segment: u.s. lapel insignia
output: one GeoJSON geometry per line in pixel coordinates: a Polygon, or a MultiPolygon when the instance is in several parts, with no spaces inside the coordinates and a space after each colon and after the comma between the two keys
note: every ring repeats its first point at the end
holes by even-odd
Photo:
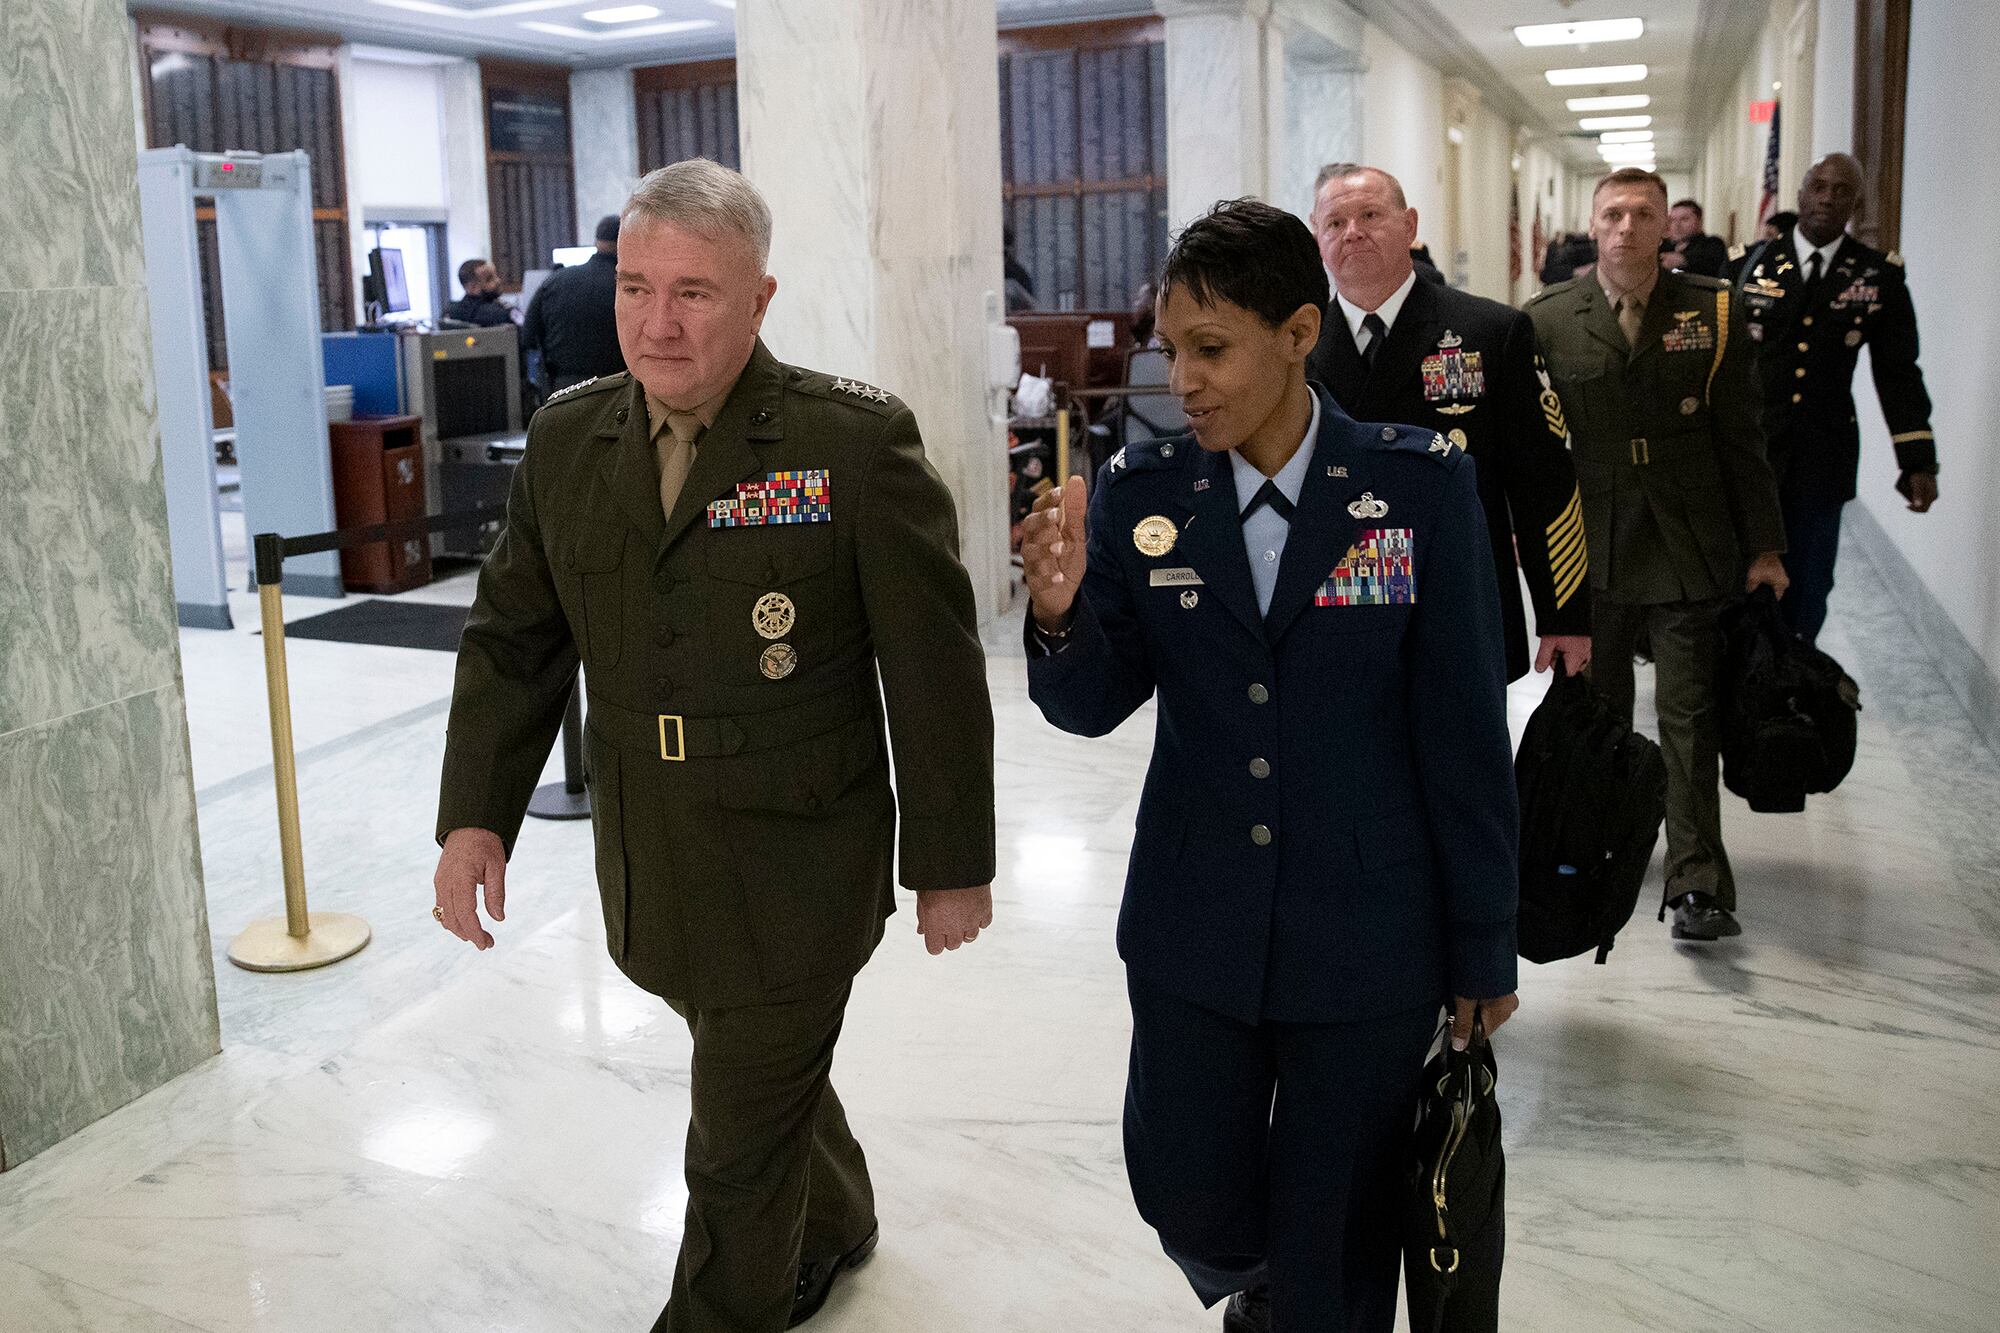
{"type": "Polygon", "coordinates": [[[1345,466],[1335,465],[1328,465],[1326,469],[1326,475],[1331,478],[1345,479],[1349,477],[1349,471],[1345,466]]]}
{"type": "Polygon", "coordinates": [[[1201,492],[1210,489],[1211,484],[1211,480],[1207,478],[1203,478],[1196,481],[1193,488],[1194,492],[1201,492]]]}
{"type": "Polygon", "coordinates": [[[1348,505],[1347,509],[1351,517],[1358,519],[1380,518],[1387,515],[1389,507],[1386,502],[1375,498],[1371,492],[1364,492],[1362,496],[1348,505]]]}
{"type": "Polygon", "coordinates": [[[1136,548],[1143,554],[1150,557],[1161,557],[1172,551],[1177,541],[1179,533],[1174,523],[1164,516],[1154,515],[1144,519],[1133,529],[1133,538],[1136,548]]]}
{"type": "Polygon", "coordinates": [[[753,627],[760,636],[768,640],[778,640],[790,633],[796,622],[796,608],[791,599],[783,593],[773,592],[760,597],[753,609],[753,627]]]}

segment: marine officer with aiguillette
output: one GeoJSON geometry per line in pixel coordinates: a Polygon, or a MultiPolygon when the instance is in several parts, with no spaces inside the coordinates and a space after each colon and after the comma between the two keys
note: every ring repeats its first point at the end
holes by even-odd
{"type": "Polygon", "coordinates": [[[434,916],[457,936],[488,949],[475,885],[494,921],[503,920],[505,865],[582,660],[588,678],[586,739],[598,877],[609,952],[626,975],[683,1015],[693,1036],[686,1223],[670,1296],[654,1333],[776,1333],[816,1313],[836,1277],[872,1252],[878,1231],[867,1166],[828,1077],[849,991],[895,908],[891,863],[917,895],[917,925],[933,955],[975,939],[991,922],[994,833],[991,710],[952,500],[925,456],[913,414],[883,389],[777,362],[757,336],[777,282],[766,273],[772,219],[746,177],[696,159],[651,172],[625,206],[617,253],[617,330],[629,370],[558,394],[537,415],[512,489],[506,530],[485,565],[460,652],[443,774],[434,916]]]}

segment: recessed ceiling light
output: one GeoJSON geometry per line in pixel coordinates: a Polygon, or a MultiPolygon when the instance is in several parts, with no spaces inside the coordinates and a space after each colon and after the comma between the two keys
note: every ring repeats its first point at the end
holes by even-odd
{"type": "Polygon", "coordinates": [[[1569,86],[1633,82],[1644,80],[1649,72],[1645,63],[1607,66],[1545,70],[1545,77],[1548,83],[1555,86],[1569,86]]]}
{"type": "Polygon", "coordinates": [[[1570,112],[1585,112],[1631,110],[1643,109],[1650,105],[1650,96],[1643,94],[1627,94],[1574,98],[1568,99],[1565,104],[1570,112]]]}
{"type": "Polygon", "coordinates": [[[1648,144],[1654,140],[1654,132],[1650,130],[1622,130],[1605,132],[1599,136],[1599,143],[1604,144],[1648,144]]]}
{"type": "Polygon", "coordinates": [[[1586,117],[1579,120],[1579,128],[1588,131],[1596,131],[1642,129],[1651,126],[1653,118],[1649,115],[1586,117]]]}
{"type": "Polygon", "coordinates": [[[1605,161],[1617,164],[1651,164],[1656,156],[1649,145],[1604,145],[1599,147],[1598,154],[1605,161]]]}
{"type": "Polygon", "coordinates": [[[1516,26],[1512,31],[1522,46],[1535,47],[1629,40],[1639,38],[1644,32],[1643,19],[1635,17],[1516,26]]]}
{"type": "Polygon", "coordinates": [[[641,21],[658,17],[661,11],[656,6],[641,4],[632,4],[582,12],[580,16],[583,20],[604,24],[618,24],[641,21]]]}
{"type": "Polygon", "coordinates": [[[669,20],[636,27],[605,29],[584,29],[557,23],[537,21],[521,21],[519,27],[553,36],[596,42],[612,41],[623,42],[642,37],[671,35],[718,27],[717,22],[712,20],[669,20]]]}

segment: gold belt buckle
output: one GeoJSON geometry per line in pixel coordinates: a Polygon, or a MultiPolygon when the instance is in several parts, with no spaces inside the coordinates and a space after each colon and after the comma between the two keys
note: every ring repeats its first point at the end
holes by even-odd
{"type": "Polygon", "coordinates": [[[1649,441],[1645,438],[1641,437],[1630,440],[1632,461],[1634,465],[1648,465],[1650,461],[1649,441]]]}
{"type": "Polygon", "coordinates": [[[684,762],[686,758],[685,747],[684,720],[683,715],[669,715],[663,714],[658,716],[660,744],[660,755],[663,761],[672,762],[684,762]],[[672,724],[674,742],[672,754],[668,749],[668,726],[672,724]]]}

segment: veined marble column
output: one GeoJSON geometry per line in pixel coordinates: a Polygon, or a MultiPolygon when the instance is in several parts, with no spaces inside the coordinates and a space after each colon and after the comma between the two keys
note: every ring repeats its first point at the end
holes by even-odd
{"type": "Polygon", "coordinates": [[[448,208],[446,229],[448,254],[447,267],[455,283],[456,267],[470,257],[492,257],[485,135],[485,117],[481,72],[476,60],[459,60],[442,67],[442,118],[445,135],[445,162],[448,208]]]}
{"type": "Polygon", "coordinates": [[[1358,31],[1352,48],[1281,12],[1272,23],[1279,35],[1280,77],[1274,84],[1281,110],[1272,116],[1279,133],[1273,148],[1268,200],[1309,221],[1317,172],[1324,164],[1358,160],[1362,146],[1360,115],[1360,80],[1362,68],[1358,31]]]}
{"type": "Polygon", "coordinates": [[[1177,230],[1207,211],[1217,201],[1251,195],[1268,197],[1271,39],[1267,29],[1272,0],[1156,0],[1156,7],[1166,21],[1168,215],[1170,229],[1177,230]]]}
{"type": "Polygon", "coordinates": [[[571,128],[578,230],[575,244],[590,244],[597,222],[604,216],[618,214],[640,176],[633,74],[629,68],[573,71],[570,80],[571,128]]]}
{"type": "Polygon", "coordinates": [[[0,81],[0,178],[15,183],[0,192],[0,346],[0,724],[0,1169],[11,1168],[218,1051],[218,1022],[196,826],[145,297],[132,97],[132,31],[122,0],[9,0],[9,76],[0,81]]]}
{"type": "Polygon", "coordinates": [[[736,18],[740,123],[744,169],[770,202],[776,227],[770,265],[779,285],[764,338],[779,359],[870,381],[897,394],[916,413],[931,461],[949,486],[959,509],[962,551],[984,621],[1005,610],[1010,592],[1004,422],[987,387],[987,294],[1003,291],[995,0],[741,0],[736,18]]]}

